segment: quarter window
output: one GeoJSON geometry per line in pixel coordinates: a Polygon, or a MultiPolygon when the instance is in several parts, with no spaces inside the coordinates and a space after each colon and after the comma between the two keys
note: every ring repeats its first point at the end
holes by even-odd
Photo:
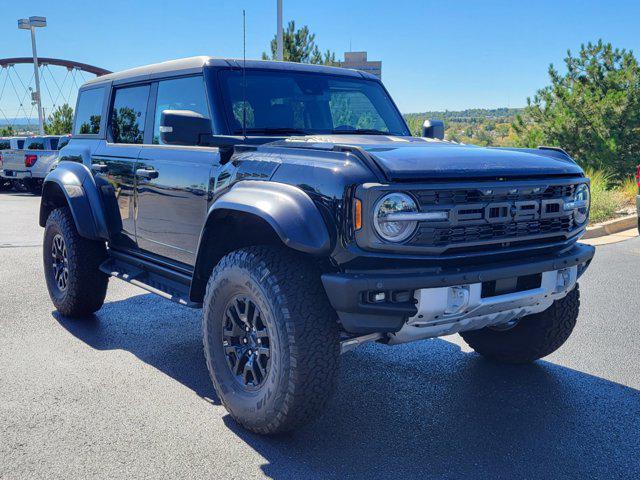
{"type": "Polygon", "coordinates": [[[144,139],[144,131],[147,105],[149,94],[149,85],[122,88],[115,91],[115,97],[110,118],[110,124],[112,139],[113,143],[142,144],[144,139]]]}
{"type": "Polygon", "coordinates": [[[158,83],[157,99],[155,112],[153,138],[152,140],[153,144],[162,144],[159,130],[161,119],[161,115],[164,110],[188,110],[196,112],[208,118],[210,117],[207,102],[203,79],[201,76],[196,76],[162,81],[158,83]]]}
{"type": "Polygon", "coordinates": [[[100,134],[100,129],[101,117],[105,92],[105,88],[94,88],[96,89],[85,90],[80,92],[77,104],[74,128],[74,134],[100,134]]]}

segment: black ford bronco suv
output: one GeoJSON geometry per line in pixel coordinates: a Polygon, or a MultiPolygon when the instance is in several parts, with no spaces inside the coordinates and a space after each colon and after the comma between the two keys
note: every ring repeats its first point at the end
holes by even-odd
{"type": "Polygon", "coordinates": [[[559,148],[515,149],[480,148],[443,141],[443,125],[426,121],[423,138],[412,137],[405,121],[380,81],[367,73],[337,68],[276,62],[227,60],[196,56],[94,78],[79,90],[72,141],[61,151],[59,165],[45,179],[39,221],[44,228],[44,270],[51,299],[62,316],[86,317],[102,307],[109,277],[116,277],[189,307],[203,308],[203,338],[206,363],[217,394],[232,416],[247,429],[266,434],[290,430],[321,412],[334,387],[340,354],[370,340],[390,345],[458,333],[481,355],[502,363],[526,363],[550,354],[567,340],[577,320],[579,305],[578,279],[593,258],[594,248],[577,242],[589,221],[589,181],[575,162],[559,148]]]}

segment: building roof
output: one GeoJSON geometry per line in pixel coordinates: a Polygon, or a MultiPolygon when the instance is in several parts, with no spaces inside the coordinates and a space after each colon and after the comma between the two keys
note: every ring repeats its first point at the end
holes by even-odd
{"type": "MultiPolygon", "coordinates": [[[[167,61],[120,71],[94,78],[85,83],[85,86],[101,84],[101,83],[152,79],[172,75],[179,75],[201,71],[203,67],[213,66],[217,67],[242,68],[244,61],[240,59],[225,59],[206,56],[191,57],[167,61]]],[[[282,70],[294,71],[313,72],[328,74],[376,79],[373,75],[355,70],[337,67],[289,62],[254,60],[246,60],[246,68],[257,69],[282,70]]]]}

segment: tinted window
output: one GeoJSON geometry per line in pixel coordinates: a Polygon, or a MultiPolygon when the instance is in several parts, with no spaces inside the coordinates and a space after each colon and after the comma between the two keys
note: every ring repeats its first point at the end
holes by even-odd
{"type": "Polygon", "coordinates": [[[104,98],[105,92],[105,88],[99,88],[97,89],[85,90],[80,93],[77,105],[74,129],[75,134],[100,134],[100,124],[104,98]]]}
{"type": "Polygon", "coordinates": [[[9,149],[10,149],[10,142],[6,141],[2,140],[4,141],[0,141],[0,150],[9,149]]]}
{"type": "Polygon", "coordinates": [[[50,149],[53,150],[57,150],[58,148],[58,138],[51,138],[50,141],[50,149]]]}
{"type": "Polygon", "coordinates": [[[157,98],[154,121],[153,144],[161,144],[160,134],[159,130],[162,111],[167,110],[190,110],[198,113],[206,117],[210,117],[209,113],[203,80],[202,76],[196,76],[171,80],[167,80],[159,82],[158,87],[157,98]]]}
{"type": "Polygon", "coordinates": [[[62,137],[59,141],[57,150],[58,149],[59,151],[61,149],[69,143],[70,139],[70,137],[62,137]]]}
{"type": "Polygon", "coordinates": [[[18,149],[23,149],[24,145],[24,140],[21,139],[17,141],[18,149]]]}
{"type": "Polygon", "coordinates": [[[110,121],[112,139],[114,143],[118,143],[139,144],[143,143],[146,112],[149,93],[149,85],[124,88],[116,90],[112,110],[110,121]]]}
{"type": "Polygon", "coordinates": [[[31,150],[44,150],[45,148],[44,140],[40,139],[35,139],[33,140],[27,141],[26,148],[24,149],[31,150]]]}
{"type": "Polygon", "coordinates": [[[248,134],[327,133],[384,133],[400,135],[410,135],[403,120],[385,90],[378,82],[361,78],[353,78],[311,73],[264,71],[246,71],[246,90],[243,86],[243,72],[229,70],[222,72],[223,97],[226,103],[225,108],[233,134],[242,133],[242,121],[245,116],[248,134]]]}

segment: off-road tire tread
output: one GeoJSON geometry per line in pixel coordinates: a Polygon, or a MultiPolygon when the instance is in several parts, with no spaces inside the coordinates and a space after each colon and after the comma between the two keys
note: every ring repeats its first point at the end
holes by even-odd
{"type": "MultiPolygon", "coordinates": [[[[66,293],[61,301],[50,294],[56,308],[63,316],[75,318],[85,317],[99,310],[103,305],[106,295],[109,277],[99,270],[99,266],[107,258],[106,246],[103,242],[95,241],[80,236],[68,207],[62,207],[52,211],[47,220],[45,230],[45,237],[49,228],[55,224],[63,235],[66,245],[69,264],[74,265],[73,271],[69,270],[69,283],[66,293]]],[[[49,245],[45,240],[43,250],[43,258],[46,263],[50,257],[49,245]]]]}
{"type": "Polygon", "coordinates": [[[545,311],[525,317],[512,329],[504,331],[492,330],[488,328],[460,333],[462,337],[473,350],[487,358],[501,363],[514,364],[523,364],[532,362],[550,354],[562,346],[572,333],[578,317],[580,301],[579,286],[577,286],[563,298],[556,301],[545,311]]]}
{"type": "MultiPolygon", "coordinates": [[[[284,396],[282,409],[276,413],[268,424],[256,425],[245,419],[235,418],[244,427],[257,433],[269,435],[293,430],[315,418],[323,411],[335,388],[340,356],[339,333],[336,315],[329,303],[320,280],[320,272],[307,258],[283,247],[256,247],[245,248],[229,253],[215,267],[207,284],[203,310],[203,332],[206,336],[204,326],[215,292],[212,287],[229,266],[241,266],[252,272],[255,278],[261,279],[266,291],[274,294],[270,301],[279,308],[285,321],[289,339],[289,351],[291,359],[291,372],[287,389],[276,394],[284,396]]],[[[204,347],[209,372],[213,372],[213,366],[204,347]]],[[[213,373],[211,378],[219,395],[221,390],[213,373]]],[[[228,410],[224,395],[219,398],[228,410]]]]}

